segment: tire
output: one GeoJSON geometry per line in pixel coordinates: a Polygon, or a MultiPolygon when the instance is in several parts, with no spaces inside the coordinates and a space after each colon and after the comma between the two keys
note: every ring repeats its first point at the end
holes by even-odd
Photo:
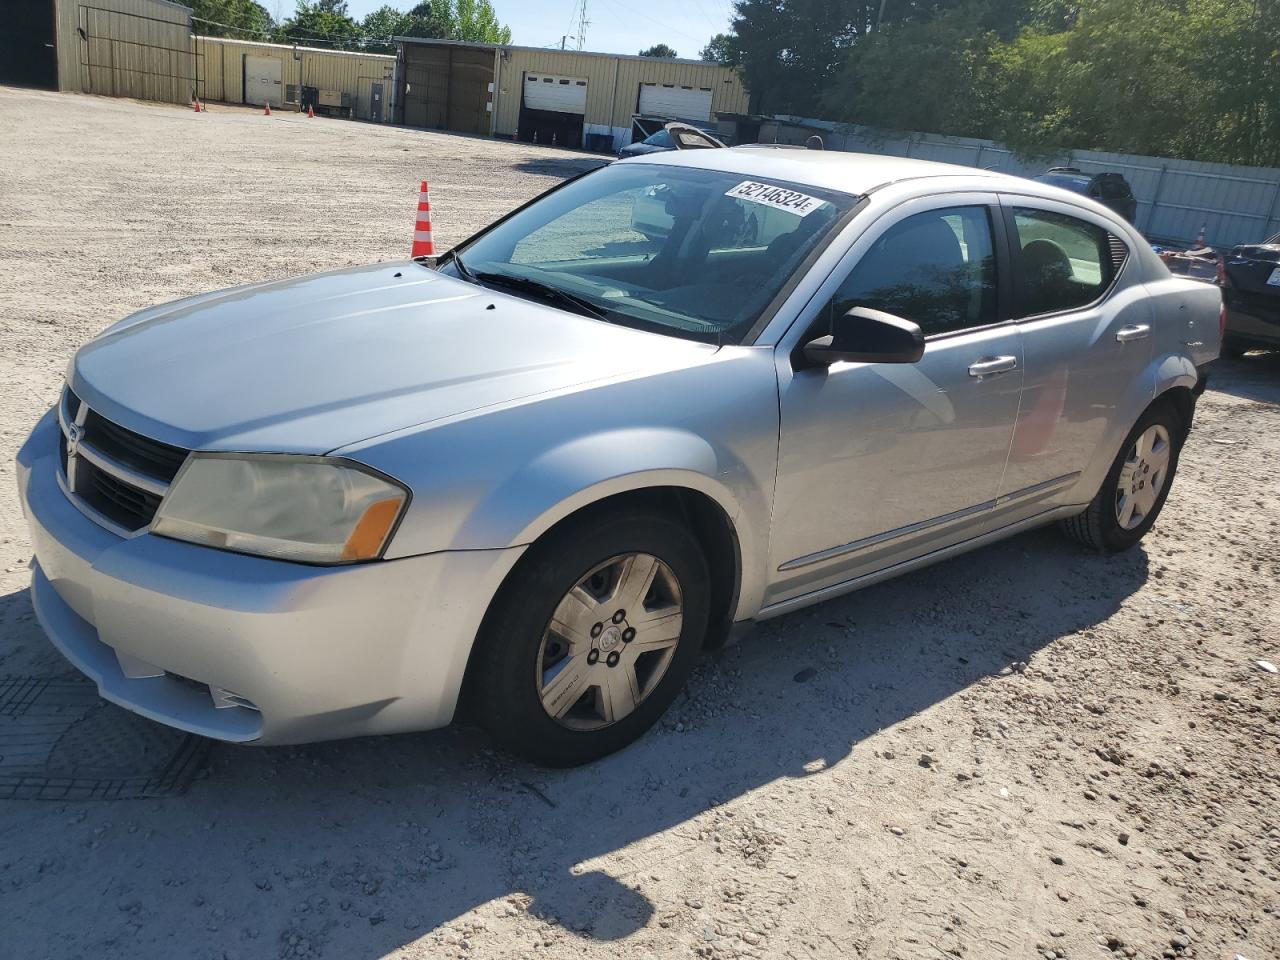
{"type": "Polygon", "coordinates": [[[555,529],[530,549],[501,588],[486,617],[472,658],[474,678],[468,689],[470,713],[506,750],[535,763],[555,767],[578,766],[623,748],[644,734],[670,706],[697,662],[709,624],[710,579],[704,555],[692,531],[671,517],[652,510],[623,508],[589,512],[555,529]],[[627,601],[647,575],[652,585],[640,601],[627,601]],[[673,647],[663,647],[669,634],[676,637],[673,647]]]}
{"type": "Polygon", "coordinates": [[[1068,536],[1086,546],[1104,553],[1114,553],[1129,549],[1138,543],[1154,524],[1166,500],[1176,473],[1179,454],[1186,435],[1186,427],[1171,404],[1159,400],[1145,412],[1126,438],[1095,498],[1084,512],[1061,522],[1061,527],[1068,536]],[[1168,457],[1161,462],[1158,449],[1148,450],[1145,455],[1137,446],[1140,438],[1149,443],[1152,437],[1159,438],[1162,431],[1168,457]],[[1126,471],[1126,464],[1136,463],[1137,469],[1126,471]],[[1157,484],[1158,488],[1153,499],[1149,490],[1157,484]],[[1122,484],[1130,481],[1128,491],[1122,490],[1122,484]],[[1131,504],[1133,509],[1125,515],[1131,504]]]}

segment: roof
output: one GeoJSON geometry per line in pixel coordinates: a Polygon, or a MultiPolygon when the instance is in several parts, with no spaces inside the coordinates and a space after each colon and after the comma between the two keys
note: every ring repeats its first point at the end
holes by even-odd
{"type": "Polygon", "coordinates": [[[563,54],[572,56],[593,57],[626,60],[635,60],[658,63],[672,63],[710,67],[717,67],[728,70],[733,68],[717,62],[685,58],[646,57],[626,54],[517,45],[403,36],[392,37],[393,42],[401,44],[444,46],[484,50],[528,51],[543,54],[563,54]]]}
{"type": "Polygon", "coordinates": [[[380,59],[395,61],[395,55],[356,51],[339,50],[327,48],[318,48],[292,44],[281,44],[259,41],[240,40],[235,38],[208,36],[198,34],[194,37],[201,42],[222,43],[287,51],[295,50],[302,52],[380,59]]]}
{"type": "Polygon", "coordinates": [[[889,156],[820,150],[794,149],[772,149],[768,143],[720,149],[697,149],[653,154],[616,161],[620,163],[660,163],[780,179],[861,196],[888,183],[919,178],[953,176],[982,177],[997,181],[1009,181],[1017,179],[1006,174],[957,165],[889,156]]]}

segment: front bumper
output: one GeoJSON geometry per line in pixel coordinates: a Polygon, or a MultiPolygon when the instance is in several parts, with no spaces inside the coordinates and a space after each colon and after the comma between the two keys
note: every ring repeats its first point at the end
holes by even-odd
{"type": "Polygon", "coordinates": [[[451,721],[470,649],[490,600],[524,548],[443,553],[343,567],[317,567],[228,553],[145,534],[126,540],[98,526],[73,506],[57,483],[57,427],[46,415],[18,455],[18,483],[34,546],[32,595],[37,616],[52,642],[75,666],[95,682],[104,698],[160,722],[209,737],[233,742],[289,743],[436,728],[451,721]]]}

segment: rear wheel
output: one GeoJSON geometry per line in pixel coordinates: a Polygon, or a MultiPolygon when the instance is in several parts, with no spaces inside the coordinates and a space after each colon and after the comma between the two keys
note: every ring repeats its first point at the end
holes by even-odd
{"type": "Polygon", "coordinates": [[[1167,498],[1176,469],[1185,429],[1172,405],[1162,402],[1154,405],[1141,417],[1126,439],[1097,495],[1084,512],[1061,523],[1064,531],[1080,543],[1104,552],[1117,552],[1133,547],[1154,524],[1167,498]]]}
{"type": "Polygon", "coordinates": [[[708,623],[709,575],[699,544],[687,528],[665,515],[643,511],[607,511],[571,521],[532,547],[496,598],[477,643],[473,707],[477,719],[509,750],[532,761],[552,766],[577,766],[619,749],[642,735],[666,711],[696,663],[708,623]]]}

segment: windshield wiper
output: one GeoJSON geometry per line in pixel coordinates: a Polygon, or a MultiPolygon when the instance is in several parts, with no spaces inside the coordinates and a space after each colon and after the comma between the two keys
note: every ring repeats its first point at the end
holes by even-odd
{"type": "Polygon", "coordinates": [[[437,262],[437,267],[445,263],[452,262],[455,266],[461,278],[469,282],[474,283],[478,283],[476,275],[463,261],[460,254],[455,249],[448,250],[437,262]]]}
{"type": "Polygon", "coordinates": [[[554,286],[530,278],[490,272],[471,273],[473,280],[517,291],[530,293],[569,306],[579,313],[607,322],[611,321],[609,314],[588,300],[554,286]]]}

